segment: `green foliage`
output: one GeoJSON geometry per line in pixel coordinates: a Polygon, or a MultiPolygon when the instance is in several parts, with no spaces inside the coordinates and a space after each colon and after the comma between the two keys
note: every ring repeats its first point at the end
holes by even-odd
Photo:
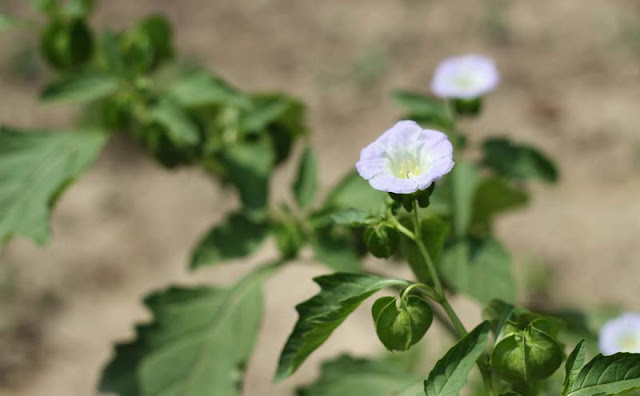
{"type": "Polygon", "coordinates": [[[315,230],[311,240],[311,245],[315,259],[336,271],[343,272],[360,272],[360,255],[353,241],[354,237],[351,233],[346,230],[329,226],[315,230]]]}
{"type": "Polygon", "coordinates": [[[558,179],[558,172],[555,165],[548,157],[538,150],[528,145],[518,144],[512,142],[506,138],[491,138],[484,141],[483,146],[484,153],[483,164],[490,169],[501,175],[518,180],[531,178],[540,180],[549,183],[555,183],[558,179]]]}
{"type": "Polygon", "coordinates": [[[455,243],[446,250],[442,258],[440,266],[443,277],[454,290],[465,294],[484,304],[496,298],[508,301],[513,301],[515,297],[515,282],[512,272],[510,257],[500,243],[491,238],[486,239],[466,238],[455,243]]]}
{"type": "Polygon", "coordinates": [[[334,330],[366,299],[383,288],[397,286],[407,286],[408,282],[395,279],[386,279],[371,275],[361,274],[336,273],[336,274],[318,277],[313,280],[320,286],[321,291],[310,299],[300,304],[296,308],[299,318],[281,353],[275,380],[282,380],[294,373],[312,352],[325,342],[334,330]]]}
{"type": "Polygon", "coordinates": [[[621,394],[636,389],[640,389],[640,354],[620,353],[608,356],[598,355],[582,368],[569,388],[562,393],[562,396],[605,396],[621,394]]]}
{"type": "Polygon", "coordinates": [[[250,274],[234,285],[228,288],[205,287],[181,288],[173,287],[147,297],[144,302],[153,315],[153,322],[136,328],[136,340],[130,343],[117,345],[113,359],[105,369],[100,384],[100,390],[104,392],[115,392],[122,396],[173,395],[207,396],[213,394],[222,396],[241,395],[241,378],[237,368],[245,366],[254,347],[262,315],[262,298],[261,285],[270,268],[250,274]]]}
{"type": "Polygon", "coordinates": [[[471,162],[458,162],[450,174],[449,179],[452,199],[453,211],[453,229],[454,233],[457,237],[461,237],[465,235],[471,222],[473,214],[473,207],[476,188],[479,182],[479,177],[477,168],[471,162]]]}
{"type": "Polygon", "coordinates": [[[354,170],[345,175],[338,183],[334,189],[328,195],[325,202],[325,206],[340,209],[356,208],[363,211],[376,213],[384,210],[386,194],[380,191],[372,190],[367,181],[360,177],[358,173],[354,170]]]}
{"type": "Polygon", "coordinates": [[[301,157],[296,178],[292,188],[296,201],[301,208],[304,208],[311,204],[316,193],[318,181],[317,180],[317,161],[313,149],[307,145],[301,157]]]}
{"type": "Polygon", "coordinates": [[[119,80],[113,76],[103,73],[89,72],[78,74],[74,74],[59,81],[48,85],[41,94],[40,100],[45,103],[58,102],[72,102],[83,103],[101,99],[116,92],[119,87],[119,80]]]}
{"type": "Polygon", "coordinates": [[[402,91],[397,91],[393,93],[393,98],[407,113],[407,119],[411,119],[416,121],[422,123],[447,130],[452,127],[453,123],[452,119],[452,115],[446,104],[439,100],[423,95],[419,93],[402,91]]]}
{"type": "MultiPolygon", "coordinates": [[[[448,223],[436,216],[430,216],[421,220],[421,235],[425,246],[431,258],[436,265],[439,266],[444,248],[445,242],[449,233],[450,228],[448,223]]],[[[431,283],[431,276],[428,271],[426,263],[414,241],[403,235],[401,239],[401,249],[402,255],[407,261],[419,281],[427,283],[431,283]]],[[[404,221],[403,223],[408,226],[410,222],[404,221]]]]}
{"type": "Polygon", "coordinates": [[[177,100],[181,105],[189,107],[196,107],[216,105],[224,106],[226,105],[235,107],[246,108],[251,107],[251,100],[221,79],[203,70],[198,70],[189,73],[181,77],[171,85],[167,93],[177,100]]]}
{"type": "MultiPolygon", "coordinates": [[[[322,365],[320,377],[313,384],[300,388],[297,393],[298,396],[335,396],[339,395],[360,396],[387,396],[397,394],[419,378],[415,375],[407,372],[402,366],[390,360],[371,360],[354,358],[348,355],[341,355],[335,359],[327,362],[322,365]]],[[[422,394],[422,385],[419,392],[422,394]]]]}
{"type": "Polygon", "coordinates": [[[88,62],[92,58],[94,47],[94,41],[93,34],[83,19],[74,18],[68,19],[54,19],[42,34],[41,41],[41,52],[45,60],[55,69],[63,72],[79,68],[88,62]]]}
{"type": "Polygon", "coordinates": [[[473,206],[473,211],[471,223],[472,230],[489,235],[494,217],[504,212],[520,208],[528,203],[528,195],[523,191],[513,185],[503,178],[497,177],[490,177],[480,182],[475,192],[473,206]]]}
{"type": "Polygon", "coordinates": [[[484,322],[464,337],[449,350],[442,359],[437,362],[424,383],[425,394],[428,396],[457,396],[465,383],[469,373],[487,346],[488,340],[489,326],[489,322],[484,322]]]}
{"type": "Polygon", "coordinates": [[[61,132],[46,132],[36,131],[22,132],[0,127],[0,177],[2,181],[0,189],[0,245],[7,241],[11,236],[19,234],[30,238],[40,244],[44,244],[48,240],[50,232],[48,222],[49,214],[57,199],[67,186],[94,162],[107,139],[105,134],[95,131],[61,132]]]}
{"type": "Polygon", "coordinates": [[[242,258],[254,252],[260,245],[266,237],[268,232],[268,228],[266,224],[262,222],[255,222],[248,218],[242,213],[234,213],[227,217],[223,222],[212,227],[201,240],[194,250],[191,260],[190,267],[193,269],[204,266],[217,264],[225,260],[242,258]]]}
{"type": "Polygon", "coordinates": [[[581,340],[571,353],[567,359],[565,363],[565,374],[561,392],[562,395],[566,394],[572,385],[585,364],[586,352],[585,341],[581,340]]]}
{"type": "Polygon", "coordinates": [[[429,328],[433,319],[433,313],[429,304],[423,299],[415,295],[409,295],[406,299],[402,298],[399,300],[393,297],[381,297],[372,305],[372,314],[377,334],[379,339],[388,350],[393,351],[405,351],[422,339],[422,338],[429,328]]]}

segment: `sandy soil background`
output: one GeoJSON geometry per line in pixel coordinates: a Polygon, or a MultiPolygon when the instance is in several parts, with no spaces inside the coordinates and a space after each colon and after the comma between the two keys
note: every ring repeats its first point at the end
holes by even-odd
{"type": "MultiPolygon", "coordinates": [[[[175,24],[177,46],[184,57],[199,61],[246,90],[285,90],[307,101],[313,134],[320,156],[321,183],[325,191],[353,165],[360,148],[389,126],[399,114],[387,95],[394,89],[427,90],[430,74],[440,58],[466,52],[481,52],[495,57],[504,76],[500,89],[488,99],[483,117],[467,129],[473,138],[503,133],[541,146],[559,161],[563,181],[555,188],[535,186],[535,200],[528,209],[506,217],[499,224],[498,233],[514,253],[522,274],[534,265],[549,268],[550,297],[570,306],[589,307],[613,301],[640,310],[640,129],[640,3],[633,0],[540,0],[533,2],[498,0],[469,1],[309,0],[104,0],[94,18],[97,26],[123,27],[149,12],[164,12],[175,24]]],[[[101,368],[110,358],[112,342],[132,336],[132,324],[149,318],[140,305],[142,295],[173,282],[227,284],[247,270],[258,258],[189,274],[185,269],[190,248],[204,230],[238,204],[235,197],[192,168],[168,173],[122,142],[113,142],[86,176],[65,193],[53,216],[54,239],[43,249],[23,240],[14,240],[0,254],[0,395],[33,396],[92,395],[101,368]]],[[[266,321],[247,375],[246,395],[284,395],[316,375],[318,362],[343,350],[365,355],[380,351],[366,306],[358,311],[290,381],[275,386],[270,383],[277,355],[295,320],[294,305],[314,293],[311,277],[327,270],[303,259],[273,278],[267,286],[266,321]]],[[[41,66],[30,61],[36,44],[33,34],[13,33],[0,36],[0,123],[21,127],[66,126],[73,109],[39,106],[34,95],[46,79],[41,66]]],[[[29,14],[23,0],[1,0],[0,12],[29,14]]],[[[273,197],[285,197],[290,169],[282,169],[273,197]]],[[[470,324],[478,317],[472,303],[456,300],[470,324]]],[[[275,254],[270,244],[258,256],[275,254]]]]}

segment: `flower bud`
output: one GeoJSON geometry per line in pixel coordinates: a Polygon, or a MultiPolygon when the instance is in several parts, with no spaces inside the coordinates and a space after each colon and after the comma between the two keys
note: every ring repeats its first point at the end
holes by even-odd
{"type": "Polygon", "coordinates": [[[387,258],[394,254],[397,250],[399,242],[399,237],[397,232],[392,228],[382,225],[375,225],[367,228],[364,233],[364,240],[368,249],[375,257],[382,258],[387,258]]]}

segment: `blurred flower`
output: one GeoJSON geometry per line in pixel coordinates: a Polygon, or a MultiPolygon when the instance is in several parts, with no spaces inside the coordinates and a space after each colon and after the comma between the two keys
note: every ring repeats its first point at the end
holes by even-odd
{"type": "Polygon", "coordinates": [[[498,85],[500,78],[497,68],[493,60],[484,56],[471,54],[462,56],[449,58],[440,63],[436,69],[432,80],[431,87],[434,94],[443,98],[470,99],[481,96],[493,90],[498,85]]]}
{"type": "Polygon", "coordinates": [[[454,164],[452,157],[453,148],[446,135],[436,130],[422,129],[415,121],[399,121],[376,140],[361,151],[360,159],[356,164],[357,170],[362,177],[367,180],[374,189],[400,194],[407,194],[429,188],[434,181],[451,171],[454,164]]]}
{"type": "Polygon", "coordinates": [[[640,353],[640,313],[627,313],[609,321],[601,328],[599,340],[599,345],[601,352],[605,355],[611,355],[620,352],[640,353]]]}

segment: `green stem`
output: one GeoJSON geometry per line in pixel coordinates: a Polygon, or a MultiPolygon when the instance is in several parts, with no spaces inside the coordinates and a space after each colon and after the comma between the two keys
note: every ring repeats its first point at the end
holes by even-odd
{"type": "MultiPolygon", "coordinates": [[[[423,241],[421,232],[421,228],[418,210],[418,204],[417,200],[413,200],[414,224],[414,232],[415,236],[414,240],[420,252],[424,259],[428,269],[430,275],[434,283],[436,293],[439,295],[441,300],[446,298],[444,295],[442,284],[440,280],[434,265],[423,241]]],[[[440,303],[442,301],[437,301],[440,303]]]]}
{"type": "Polygon", "coordinates": [[[460,338],[464,337],[467,333],[466,329],[457,315],[445,297],[440,304],[449,318],[453,324],[460,338]]]}
{"type": "Polygon", "coordinates": [[[393,214],[389,213],[388,219],[392,222],[393,225],[397,230],[405,235],[410,238],[410,239],[415,241],[416,237],[414,233],[402,225],[393,214]]]}

